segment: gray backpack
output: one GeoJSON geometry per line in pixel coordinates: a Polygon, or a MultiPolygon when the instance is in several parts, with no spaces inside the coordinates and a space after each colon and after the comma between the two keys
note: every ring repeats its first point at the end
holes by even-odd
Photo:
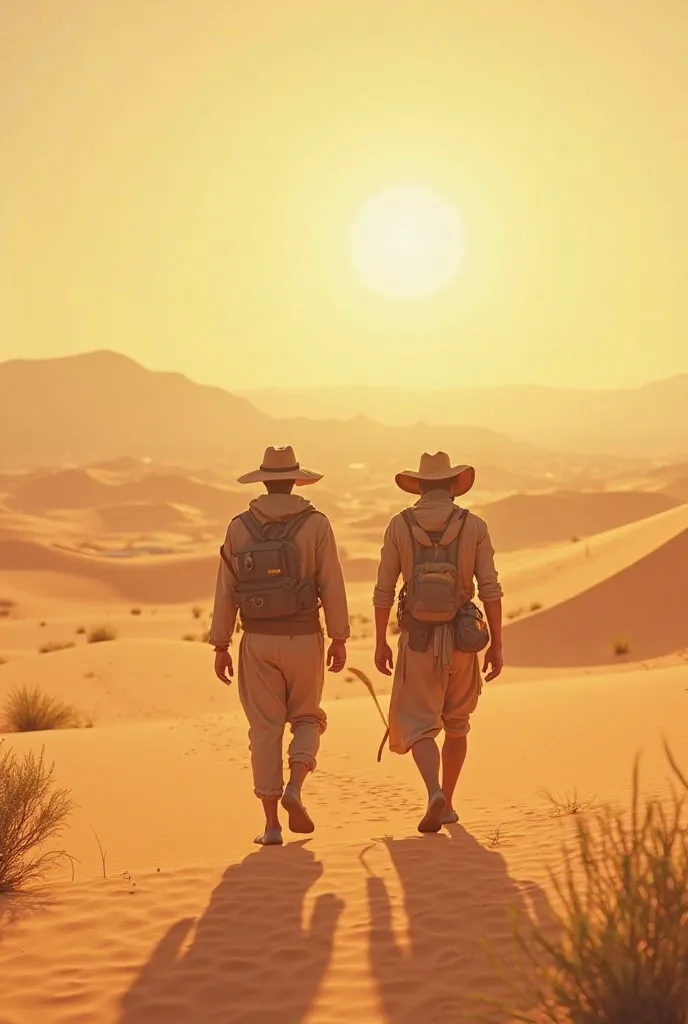
{"type": "Polygon", "coordinates": [[[444,530],[440,533],[428,533],[418,525],[411,509],[407,509],[402,512],[413,542],[414,563],[412,576],[405,588],[403,601],[405,613],[417,622],[429,624],[441,624],[451,622],[456,616],[462,605],[460,579],[458,564],[458,551],[459,539],[467,513],[456,509],[452,514],[444,530]]]}
{"type": "Polygon", "coordinates": [[[300,579],[299,558],[293,538],[314,510],[307,510],[286,522],[262,524],[250,511],[238,517],[252,536],[252,543],[236,552],[233,566],[229,563],[222,546],[219,553],[237,577],[237,600],[242,619],[268,619],[287,618],[301,611],[317,610],[318,596],[315,579],[300,579]]]}
{"type": "Polygon", "coordinates": [[[433,626],[453,622],[454,648],[465,653],[480,653],[491,640],[482,612],[472,601],[463,602],[461,594],[461,583],[458,563],[460,537],[468,513],[455,508],[442,534],[427,533],[417,523],[411,509],[402,512],[413,542],[414,566],[411,579],[402,589],[399,601],[399,627],[409,630],[411,650],[426,650],[433,626]],[[419,542],[418,533],[424,542],[419,542]]]}

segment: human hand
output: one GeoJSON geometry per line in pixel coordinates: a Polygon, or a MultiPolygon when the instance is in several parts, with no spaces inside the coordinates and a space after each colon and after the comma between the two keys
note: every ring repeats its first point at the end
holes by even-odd
{"type": "Polygon", "coordinates": [[[333,673],[338,673],[342,671],[345,666],[347,657],[346,646],[346,641],[342,640],[332,640],[327,653],[327,662],[328,670],[333,673]]]}
{"type": "Polygon", "coordinates": [[[379,642],[376,647],[374,659],[376,667],[380,673],[389,676],[392,674],[393,664],[393,654],[391,648],[387,642],[379,642]]]}
{"type": "Polygon", "coordinates": [[[503,655],[501,646],[491,644],[486,651],[483,666],[483,673],[486,673],[484,681],[488,682],[496,678],[501,673],[503,666],[503,655]]]}
{"type": "Polygon", "coordinates": [[[234,674],[233,662],[231,655],[228,651],[216,651],[214,667],[215,673],[219,680],[228,686],[231,685],[232,678],[234,674]]]}

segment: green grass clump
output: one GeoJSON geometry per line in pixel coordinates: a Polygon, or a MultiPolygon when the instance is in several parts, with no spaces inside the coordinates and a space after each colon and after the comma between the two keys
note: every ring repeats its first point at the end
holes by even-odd
{"type": "Polygon", "coordinates": [[[48,642],[40,646],[38,650],[41,654],[51,653],[71,648],[75,646],[73,642],[68,642],[48,641],[48,642]]]}
{"type": "Polygon", "coordinates": [[[103,626],[95,627],[88,632],[87,641],[89,643],[93,643],[113,641],[117,638],[117,632],[114,630],[103,626]]]}
{"type": "Polygon", "coordinates": [[[63,851],[44,851],[44,844],[60,835],[74,806],[69,791],[55,787],[52,767],[46,767],[42,756],[29,751],[20,758],[0,741],[0,894],[22,891],[41,878],[49,868],[67,856],[63,851]]]}
{"type": "Polygon", "coordinates": [[[9,691],[0,719],[0,731],[17,733],[72,728],[78,728],[81,724],[81,718],[77,711],[70,705],[44,693],[37,687],[29,687],[24,685],[9,691]]]}
{"type": "Polygon", "coordinates": [[[590,816],[576,819],[575,853],[566,852],[563,873],[550,874],[561,908],[554,912],[556,934],[533,926],[525,938],[522,930],[517,937],[530,965],[529,1004],[541,1007],[537,1017],[516,1015],[513,1019],[540,1024],[681,1024],[688,1022],[688,781],[672,760],[675,773],[686,789],[686,794],[674,791],[670,800],[640,799],[638,764],[636,760],[630,814],[605,808],[590,816]]]}

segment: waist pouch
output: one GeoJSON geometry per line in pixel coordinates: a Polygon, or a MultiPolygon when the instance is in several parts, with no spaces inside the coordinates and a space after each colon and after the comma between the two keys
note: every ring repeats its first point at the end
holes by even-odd
{"type": "MultiPolygon", "coordinates": [[[[468,602],[457,614],[452,623],[455,649],[464,653],[480,653],[489,643],[489,632],[482,613],[478,607],[472,602],[468,602]]],[[[401,628],[409,633],[408,647],[411,651],[424,653],[428,650],[435,628],[433,624],[422,623],[412,619],[410,615],[405,614],[400,623],[401,628]]]]}

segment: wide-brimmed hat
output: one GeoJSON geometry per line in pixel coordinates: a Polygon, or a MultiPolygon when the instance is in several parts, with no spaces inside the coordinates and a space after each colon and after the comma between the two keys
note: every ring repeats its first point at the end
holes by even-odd
{"type": "Polygon", "coordinates": [[[277,448],[269,446],[265,451],[261,465],[258,469],[245,474],[238,478],[238,483],[247,484],[283,480],[292,481],[298,486],[303,486],[315,483],[322,479],[322,475],[307,469],[302,468],[296,459],[293,448],[289,446],[277,448]]]}
{"type": "Polygon", "coordinates": [[[424,453],[420,459],[418,471],[405,470],[396,475],[395,480],[398,486],[404,491],[419,495],[421,482],[427,482],[453,480],[451,492],[454,497],[464,494],[472,488],[475,478],[475,468],[468,465],[452,465],[449,457],[445,452],[439,451],[434,454],[424,453]]]}

